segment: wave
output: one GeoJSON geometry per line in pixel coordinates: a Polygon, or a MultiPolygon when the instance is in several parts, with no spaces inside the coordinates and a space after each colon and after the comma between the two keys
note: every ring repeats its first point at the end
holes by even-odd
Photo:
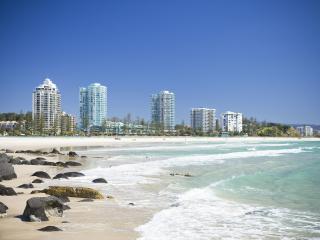
{"type": "Polygon", "coordinates": [[[239,203],[219,198],[215,195],[211,185],[204,188],[198,188],[190,190],[178,196],[177,201],[168,208],[156,213],[149,222],[134,229],[141,234],[140,240],[154,240],[177,239],[175,240],[194,239],[206,240],[213,239],[248,239],[248,235],[252,239],[267,239],[271,238],[280,239],[284,238],[291,239],[303,238],[309,234],[320,237],[320,220],[318,215],[309,213],[293,211],[286,209],[279,209],[253,206],[239,203]]]}

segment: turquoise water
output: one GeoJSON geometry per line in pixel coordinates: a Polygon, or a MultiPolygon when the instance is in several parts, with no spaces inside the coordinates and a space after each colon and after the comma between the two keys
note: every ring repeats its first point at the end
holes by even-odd
{"type": "Polygon", "coordinates": [[[136,229],[144,240],[163,239],[320,239],[320,142],[303,141],[273,142],[267,140],[252,142],[245,140],[241,142],[173,143],[149,144],[138,144],[114,148],[100,149],[85,152],[90,158],[98,155],[109,156],[102,160],[97,160],[90,170],[85,171],[89,182],[95,176],[105,176],[115,189],[119,186],[126,186],[126,191],[140,207],[147,208],[156,205],[160,208],[148,222],[136,229]],[[168,173],[191,173],[193,177],[172,176],[168,173]]]}

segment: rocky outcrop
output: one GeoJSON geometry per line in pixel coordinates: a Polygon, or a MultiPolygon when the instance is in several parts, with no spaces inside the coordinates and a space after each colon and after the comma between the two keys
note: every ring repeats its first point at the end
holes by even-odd
{"type": "Polygon", "coordinates": [[[33,174],[31,175],[33,176],[37,176],[35,177],[50,179],[51,177],[46,172],[40,171],[38,171],[33,174]]]}
{"type": "Polygon", "coordinates": [[[95,179],[91,182],[96,183],[107,183],[107,181],[103,178],[98,178],[96,179],[95,179]]]}
{"type": "Polygon", "coordinates": [[[23,184],[17,187],[18,188],[26,188],[24,189],[34,188],[33,184],[23,184]]]}
{"type": "Polygon", "coordinates": [[[40,231],[47,232],[62,231],[60,228],[53,226],[48,226],[38,229],[40,231]]]}
{"type": "Polygon", "coordinates": [[[17,195],[17,194],[13,188],[9,187],[5,187],[5,186],[0,184],[0,196],[10,196],[17,195]]]}
{"type": "Polygon", "coordinates": [[[1,202],[0,203],[0,218],[6,216],[7,214],[8,207],[4,204],[1,202]]]}
{"type": "Polygon", "coordinates": [[[103,195],[96,190],[90,188],[82,187],[76,187],[56,186],[51,186],[47,189],[45,189],[40,192],[42,192],[52,196],[61,197],[61,196],[65,197],[72,197],[85,198],[98,199],[102,199],[104,198],[103,195]]]}
{"type": "Polygon", "coordinates": [[[0,181],[5,180],[10,180],[14,178],[17,178],[17,176],[11,163],[8,162],[13,158],[5,154],[0,154],[0,181]]]}
{"type": "Polygon", "coordinates": [[[50,216],[61,217],[62,217],[63,213],[63,204],[58,198],[53,196],[48,196],[50,197],[37,197],[31,198],[26,202],[26,206],[23,213],[23,219],[27,221],[48,221],[50,216]]]}
{"type": "Polygon", "coordinates": [[[43,183],[43,180],[39,179],[36,179],[31,182],[33,183],[43,183]]]}
{"type": "Polygon", "coordinates": [[[73,151],[69,151],[68,156],[71,157],[78,157],[78,154],[77,153],[73,151]]]}
{"type": "Polygon", "coordinates": [[[72,161],[68,161],[64,164],[67,166],[81,166],[82,164],[78,162],[72,161]]]}

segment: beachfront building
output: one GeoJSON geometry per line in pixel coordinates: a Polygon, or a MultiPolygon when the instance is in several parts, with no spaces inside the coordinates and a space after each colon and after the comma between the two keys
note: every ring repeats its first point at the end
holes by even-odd
{"type": "Polygon", "coordinates": [[[76,120],[75,116],[74,116],[70,114],[65,113],[67,112],[62,112],[61,119],[61,133],[64,134],[71,134],[75,132],[76,126],[76,120]]]}
{"type": "Polygon", "coordinates": [[[313,128],[310,126],[300,126],[295,129],[299,132],[300,136],[304,137],[308,137],[313,136],[313,128]]]}
{"type": "Polygon", "coordinates": [[[85,130],[92,127],[101,127],[107,117],[107,87],[102,85],[98,83],[94,83],[85,88],[80,88],[80,129],[85,130]]]}
{"type": "Polygon", "coordinates": [[[242,113],[237,113],[229,111],[225,112],[226,113],[221,114],[221,123],[222,131],[225,132],[242,132],[242,113]]]}
{"type": "Polygon", "coordinates": [[[215,115],[216,111],[215,109],[203,108],[192,108],[190,117],[191,119],[191,128],[195,131],[200,131],[204,133],[206,133],[213,132],[215,129],[215,115]]]}
{"type": "Polygon", "coordinates": [[[51,134],[59,134],[61,130],[60,122],[61,116],[61,96],[59,91],[57,87],[50,79],[46,78],[43,83],[38,86],[34,91],[32,95],[32,116],[34,124],[34,130],[37,132],[51,134]]]}
{"type": "Polygon", "coordinates": [[[163,129],[165,131],[174,131],[175,127],[175,94],[171,92],[167,91],[162,91],[156,94],[152,94],[151,99],[151,118],[152,124],[159,128],[163,129]]]}

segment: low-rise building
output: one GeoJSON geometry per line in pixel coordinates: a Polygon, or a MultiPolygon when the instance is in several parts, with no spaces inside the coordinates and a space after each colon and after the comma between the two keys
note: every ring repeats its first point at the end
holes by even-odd
{"type": "Polygon", "coordinates": [[[303,126],[300,126],[296,128],[296,129],[302,137],[308,137],[313,136],[313,128],[310,126],[306,126],[307,125],[303,126]]]}

